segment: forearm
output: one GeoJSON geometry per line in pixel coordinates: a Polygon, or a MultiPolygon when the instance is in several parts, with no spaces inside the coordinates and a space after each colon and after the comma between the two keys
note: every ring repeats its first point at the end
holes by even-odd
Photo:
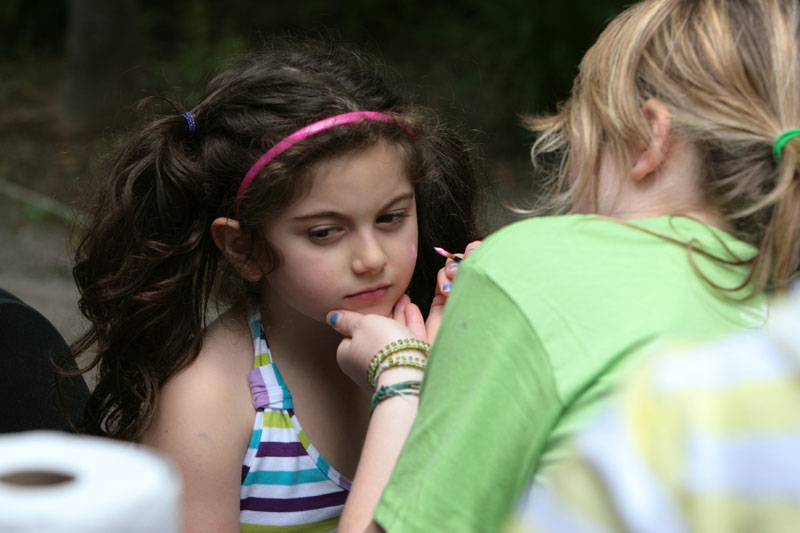
{"type": "MultiPolygon", "coordinates": [[[[389,398],[377,404],[372,416],[354,481],[337,530],[343,533],[382,532],[383,530],[373,519],[373,512],[388,481],[415,419],[418,408],[418,395],[402,395],[389,398]]],[[[423,374],[416,369],[399,368],[383,373],[377,386],[392,384],[410,380],[421,380],[423,374]]]]}

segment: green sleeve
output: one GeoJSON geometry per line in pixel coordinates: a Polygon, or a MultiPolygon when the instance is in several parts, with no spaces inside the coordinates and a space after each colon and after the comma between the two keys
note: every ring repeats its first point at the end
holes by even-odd
{"type": "Polygon", "coordinates": [[[389,483],[375,512],[376,521],[390,533],[402,531],[497,531],[516,502],[535,467],[549,432],[562,409],[547,356],[530,322],[511,296],[481,273],[463,264],[447,306],[441,329],[431,354],[422,389],[420,411],[389,483]]]}

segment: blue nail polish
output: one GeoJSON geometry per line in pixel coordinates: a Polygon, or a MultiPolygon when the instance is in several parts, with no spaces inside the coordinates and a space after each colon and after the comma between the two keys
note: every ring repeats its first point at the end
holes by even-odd
{"type": "Polygon", "coordinates": [[[329,320],[332,326],[336,326],[339,319],[340,319],[341,315],[338,313],[334,313],[330,316],[329,320]]]}
{"type": "Polygon", "coordinates": [[[456,269],[460,266],[459,265],[458,263],[452,263],[448,268],[448,270],[452,270],[451,271],[456,269]]]}
{"type": "Polygon", "coordinates": [[[446,283],[443,287],[443,292],[447,292],[451,291],[452,286],[450,283],[446,283]]]}

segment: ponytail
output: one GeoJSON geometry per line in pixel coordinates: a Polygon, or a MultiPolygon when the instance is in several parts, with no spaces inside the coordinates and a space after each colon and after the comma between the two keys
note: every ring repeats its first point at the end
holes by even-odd
{"type": "Polygon", "coordinates": [[[218,264],[217,252],[208,232],[214,207],[208,201],[207,180],[191,155],[193,142],[185,117],[175,115],[157,119],[136,133],[110,168],[94,205],[92,223],[87,229],[78,248],[73,274],[81,294],[80,309],[90,322],[92,328],[72,346],[75,357],[93,351],[93,356],[83,370],[97,369],[97,383],[87,404],[85,416],[87,432],[127,440],[137,440],[152,418],[159,390],[165,381],[193,360],[199,351],[204,318],[218,264]]]}
{"type": "Polygon", "coordinates": [[[772,275],[772,281],[775,289],[782,290],[787,288],[790,283],[800,272],[800,152],[798,151],[800,140],[796,139],[784,146],[782,157],[778,165],[778,178],[775,188],[766,199],[774,202],[771,217],[767,226],[765,238],[760,251],[762,257],[769,258],[772,275]]]}
{"type": "Polygon", "coordinates": [[[596,174],[606,151],[620,159],[632,147],[648,142],[649,133],[641,115],[642,103],[653,97],[667,104],[674,134],[698,148],[703,162],[702,186],[706,196],[704,200],[722,214],[735,237],[756,247],[758,254],[737,263],[751,268],[743,286],[732,289],[731,294],[746,286],[749,296],[767,287],[783,290],[799,275],[800,258],[800,141],[788,128],[800,128],[800,4],[795,0],[690,1],[650,0],[634,4],[611,22],[582,60],[571,97],[554,116],[528,119],[526,123],[537,136],[532,149],[535,171],[551,173],[544,205],[548,213],[564,213],[588,192],[597,194],[596,174]],[[773,157],[773,147],[783,156],[773,157]]]}

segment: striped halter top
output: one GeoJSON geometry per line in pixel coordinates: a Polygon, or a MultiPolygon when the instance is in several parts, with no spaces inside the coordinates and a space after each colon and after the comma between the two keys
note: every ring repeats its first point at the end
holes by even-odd
{"type": "Polygon", "coordinates": [[[256,413],[252,436],[243,462],[240,507],[241,532],[312,532],[335,531],[352,482],[338,473],[329,465],[310,442],[295,416],[291,394],[272,359],[262,327],[258,305],[250,310],[250,326],[254,341],[255,363],[248,377],[256,413]]]}

